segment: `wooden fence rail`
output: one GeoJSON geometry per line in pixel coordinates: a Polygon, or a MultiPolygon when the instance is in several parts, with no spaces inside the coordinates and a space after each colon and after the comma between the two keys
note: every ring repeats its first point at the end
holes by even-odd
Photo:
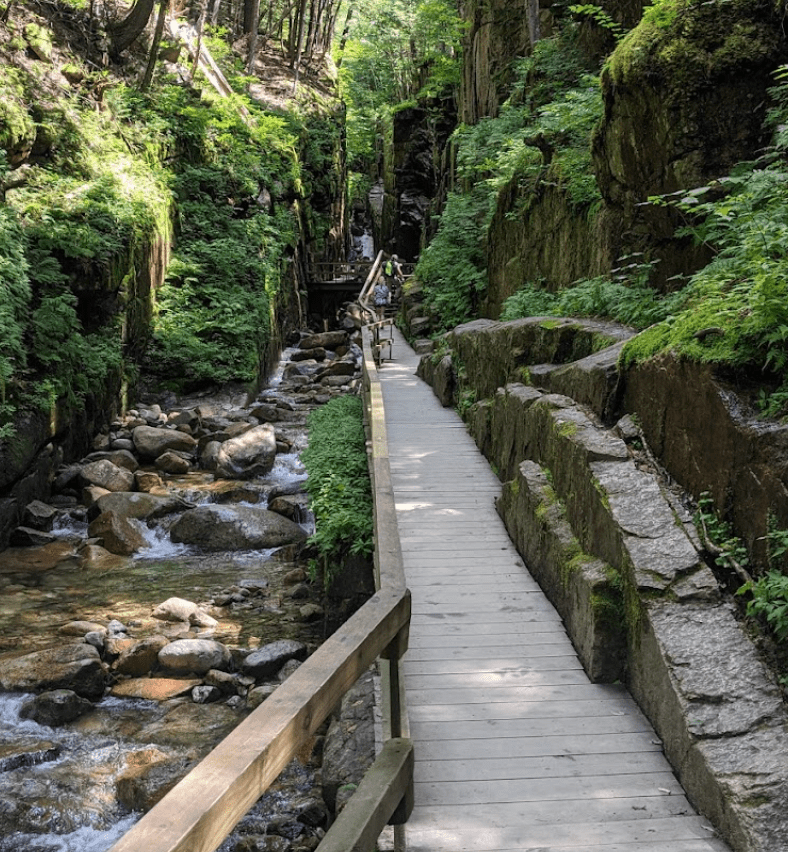
{"type": "Polygon", "coordinates": [[[412,802],[412,745],[400,739],[405,723],[401,707],[397,659],[406,651],[410,617],[410,594],[406,588],[392,492],[380,387],[367,331],[364,335],[364,370],[371,471],[374,500],[377,593],[307,659],[268,699],[261,704],[126,834],[109,851],[120,852],[213,852],[295,755],[303,742],[317,730],[349,689],[377,658],[382,657],[390,693],[386,696],[390,714],[388,728],[396,741],[386,747],[364,781],[364,792],[345,820],[338,822],[327,849],[359,850],[395,813],[397,823],[407,818],[412,802]]]}

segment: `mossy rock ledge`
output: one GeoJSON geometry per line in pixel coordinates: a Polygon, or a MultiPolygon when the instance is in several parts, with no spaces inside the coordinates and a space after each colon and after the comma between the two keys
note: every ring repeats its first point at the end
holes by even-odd
{"type": "MultiPolygon", "coordinates": [[[[664,749],[694,805],[709,818],[736,852],[769,852],[782,847],[788,832],[788,785],[783,768],[788,764],[788,718],[780,690],[698,552],[696,536],[687,512],[667,499],[656,476],[639,468],[611,420],[622,413],[621,400],[636,398],[620,386],[636,378],[617,375],[614,356],[629,331],[620,328],[618,340],[605,326],[610,352],[587,343],[568,343],[565,338],[570,321],[530,321],[507,323],[480,322],[462,326],[443,338],[436,355],[423,356],[419,373],[429,381],[442,372],[454,375],[454,392],[448,404],[475,394],[480,400],[462,409],[472,435],[503,481],[498,510],[527,565],[563,617],[585,669],[596,681],[624,681],[664,742],[664,749]],[[604,397],[608,426],[588,406],[604,397]],[[552,347],[552,353],[573,353],[560,365],[544,363],[552,347]],[[583,405],[558,388],[586,398],[583,405]],[[526,327],[534,345],[522,345],[526,327]]],[[[654,423],[672,407],[669,386],[654,398],[654,423]]],[[[708,430],[688,440],[677,422],[678,433],[663,434],[664,442],[708,440],[708,430]]],[[[651,401],[644,372],[637,398],[644,409],[651,401]]],[[[589,326],[572,321],[578,341],[589,334],[589,326]]],[[[710,377],[698,368],[698,383],[686,391],[693,394],[710,377]]]]}

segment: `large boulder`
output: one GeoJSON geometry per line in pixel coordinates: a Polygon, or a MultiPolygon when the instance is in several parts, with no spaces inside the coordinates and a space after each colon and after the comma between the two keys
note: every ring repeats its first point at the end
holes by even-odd
{"type": "Polygon", "coordinates": [[[204,627],[215,627],[218,622],[195,603],[182,598],[172,597],[157,606],[151,615],[157,619],[170,622],[186,622],[193,626],[204,627]]]}
{"type": "Polygon", "coordinates": [[[158,654],[158,662],[163,669],[172,672],[192,672],[198,675],[206,674],[210,669],[228,670],[231,664],[231,655],[229,649],[217,641],[206,639],[181,639],[170,643],[160,650],[158,654]]]}
{"type": "Polygon", "coordinates": [[[141,425],[135,428],[132,435],[135,447],[141,457],[153,460],[169,450],[191,453],[195,451],[198,442],[189,435],[178,430],[141,425]]]}
{"type": "Polygon", "coordinates": [[[139,677],[146,674],[154,669],[158,662],[158,653],[170,642],[165,636],[155,635],[135,642],[129,649],[122,651],[112,668],[119,674],[128,675],[134,677],[139,677]]]}
{"type": "Polygon", "coordinates": [[[88,531],[91,537],[101,539],[105,549],[114,554],[128,556],[149,545],[143,536],[128,520],[112,511],[102,512],[90,525],[88,531]]]}
{"type": "Polygon", "coordinates": [[[128,470],[133,473],[137,471],[139,467],[139,463],[133,453],[127,449],[115,449],[94,452],[88,455],[83,462],[93,462],[101,460],[108,460],[117,466],[128,470]]]}
{"type": "Polygon", "coordinates": [[[304,661],[308,653],[307,645],[293,640],[279,640],[267,644],[249,654],[242,662],[241,667],[243,674],[258,679],[275,676],[286,663],[291,660],[304,661]]]}
{"type": "Polygon", "coordinates": [[[273,466],[276,453],[276,440],[274,428],[269,424],[262,424],[224,442],[217,453],[215,474],[218,478],[237,479],[249,479],[264,475],[270,471],[273,466]]]}
{"type": "Polygon", "coordinates": [[[194,506],[173,495],[163,496],[141,492],[116,492],[104,495],[97,500],[96,507],[91,509],[88,516],[92,519],[105,512],[112,512],[120,517],[144,520],[161,517],[194,506]]]}
{"type": "Polygon", "coordinates": [[[105,673],[97,649],[85,643],[74,643],[35,652],[11,659],[0,660],[0,686],[7,691],[35,692],[59,689],[70,689],[78,695],[91,700],[97,700],[103,696],[105,685],[105,673]]]}
{"type": "Polygon", "coordinates": [[[348,336],[346,331],[330,331],[305,336],[299,343],[299,349],[321,349],[335,350],[348,344],[348,336]]]}
{"type": "Polygon", "coordinates": [[[233,506],[205,505],[185,512],[172,527],[170,533],[172,541],[196,545],[205,550],[236,550],[274,548],[292,543],[303,542],[307,537],[306,532],[297,524],[275,513],[256,506],[233,506]]]}
{"type": "Polygon", "coordinates": [[[111,492],[131,491],[134,486],[134,475],[127,469],[116,465],[108,459],[101,459],[82,466],[80,473],[81,478],[89,485],[97,486],[111,492]]]}
{"type": "Polygon", "coordinates": [[[40,724],[55,727],[71,722],[93,708],[93,704],[70,689],[58,689],[45,692],[31,699],[22,705],[19,714],[21,719],[30,719],[40,724]]]}

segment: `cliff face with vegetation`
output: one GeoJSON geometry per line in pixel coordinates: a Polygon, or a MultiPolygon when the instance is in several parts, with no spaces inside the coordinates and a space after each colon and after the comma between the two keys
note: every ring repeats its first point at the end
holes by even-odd
{"type": "Polygon", "coordinates": [[[304,74],[296,101],[271,96],[278,82],[291,93],[292,74],[263,50],[258,60],[270,85],[268,90],[249,88],[240,59],[220,40],[204,40],[224,66],[233,92],[220,96],[203,77],[190,84],[192,62],[182,49],[180,65],[159,60],[150,95],[139,90],[147,40],[129,50],[120,61],[103,55],[91,35],[96,28],[87,10],[65,4],[51,14],[18,3],[6,11],[8,20],[0,35],[0,237],[3,302],[0,312],[0,541],[27,501],[46,492],[48,476],[58,464],[85,453],[90,436],[132,401],[141,376],[179,392],[230,382],[252,389],[267,372],[286,332],[306,322],[305,264],[312,260],[341,258],[345,243],[345,193],[344,110],[325,74],[304,74]]]}

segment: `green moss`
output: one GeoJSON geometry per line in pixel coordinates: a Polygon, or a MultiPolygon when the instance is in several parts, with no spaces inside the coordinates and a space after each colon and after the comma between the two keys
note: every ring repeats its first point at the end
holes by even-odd
{"type": "Polygon", "coordinates": [[[52,35],[50,31],[39,25],[34,23],[30,23],[25,26],[23,31],[26,42],[34,53],[40,58],[49,61],[53,53],[52,35]]]}

